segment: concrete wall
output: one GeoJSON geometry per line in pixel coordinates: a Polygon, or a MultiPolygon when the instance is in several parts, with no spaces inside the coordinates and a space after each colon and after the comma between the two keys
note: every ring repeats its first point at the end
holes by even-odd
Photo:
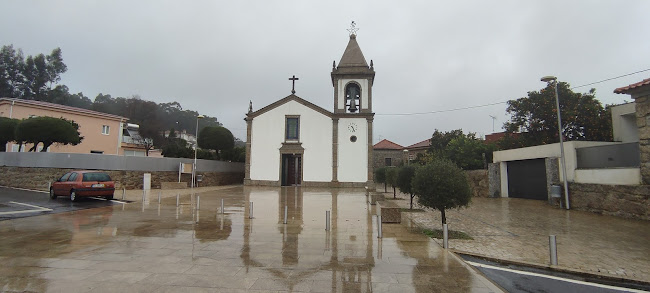
{"type": "Polygon", "coordinates": [[[625,186],[621,185],[589,184],[570,183],[571,205],[571,209],[582,210],[602,214],[645,220],[650,220],[650,185],[625,186]]]}
{"type": "Polygon", "coordinates": [[[638,127],[636,123],[635,107],[635,103],[628,103],[621,105],[611,107],[612,123],[613,133],[613,137],[614,141],[625,142],[638,142],[639,138],[638,127]]]}
{"type": "Polygon", "coordinates": [[[332,119],[295,101],[290,101],[285,104],[254,118],[252,122],[251,141],[251,153],[250,180],[280,181],[280,154],[279,150],[285,140],[285,115],[299,115],[299,141],[304,149],[303,162],[303,181],[315,181],[328,182],[332,180],[332,119]]]}
{"type": "MultiPolygon", "coordinates": [[[[178,172],[179,167],[179,163],[193,163],[193,159],[175,158],[128,157],[112,155],[51,153],[12,153],[0,152],[0,166],[47,168],[83,169],[100,170],[141,171],[169,171],[178,172]]],[[[207,160],[197,160],[197,172],[244,172],[244,164],[242,163],[207,160]]]]}
{"type": "Polygon", "coordinates": [[[583,169],[575,170],[575,178],[574,182],[579,183],[604,184],[633,185],[637,185],[641,184],[641,173],[639,168],[614,168],[610,169],[583,169]]]}
{"type": "Polygon", "coordinates": [[[366,182],[368,178],[368,124],[366,118],[340,118],[338,125],[338,181],[343,182],[366,182]],[[352,133],[349,128],[350,124],[355,124],[358,128],[352,133]],[[352,142],[349,138],[353,135],[357,137],[356,142],[352,142]]]}
{"type": "MultiPolygon", "coordinates": [[[[5,186],[41,190],[47,190],[48,183],[56,180],[66,173],[75,169],[61,168],[39,168],[7,167],[0,167],[0,185],[5,186]]],[[[156,171],[152,172],[136,171],[103,170],[107,172],[116,183],[116,189],[122,189],[124,186],[127,189],[142,189],[143,185],[143,173],[151,173],[151,187],[156,189],[161,187],[161,182],[178,182],[178,172],[174,171],[156,171]]],[[[203,175],[203,181],[198,184],[201,186],[214,186],[221,185],[242,184],[244,175],[243,172],[197,172],[203,175]]],[[[186,183],[191,181],[191,174],[183,174],[181,180],[186,183]]],[[[116,191],[116,197],[120,191],[116,191]]]]}

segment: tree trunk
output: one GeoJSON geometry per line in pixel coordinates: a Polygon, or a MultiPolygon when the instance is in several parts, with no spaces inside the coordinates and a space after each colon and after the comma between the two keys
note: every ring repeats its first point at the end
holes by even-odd
{"type": "Polygon", "coordinates": [[[43,146],[43,150],[42,148],[41,152],[47,152],[47,149],[54,143],[45,143],[44,141],[43,146]]]}
{"type": "Polygon", "coordinates": [[[413,202],[414,194],[411,194],[410,197],[410,208],[412,211],[413,207],[413,202]]]}
{"type": "Polygon", "coordinates": [[[384,192],[386,193],[387,191],[387,185],[388,184],[384,183],[384,190],[385,188],[384,192]]]}
{"type": "Polygon", "coordinates": [[[440,209],[441,213],[442,220],[442,224],[446,224],[447,223],[446,220],[445,210],[444,209],[440,209]]]}
{"type": "Polygon", "coordinates": [[[394,196],[394,200],[396,197],[396,190],[395,186],[393,186],[394,196]]]}

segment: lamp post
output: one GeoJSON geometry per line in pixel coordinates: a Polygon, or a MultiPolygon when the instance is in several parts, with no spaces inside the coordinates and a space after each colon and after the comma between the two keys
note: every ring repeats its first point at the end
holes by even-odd
{"type": "Polygon", "coordinates": [[[410,161],[408,154],[409,151],[406,149],[403,150],[403,151],[405,155],[407,162],[407,166],[409,165],[410,161]]]}
{"type": "Polygon", "coordinates": [[[197,161],[198,141],[199,120],[205,117],[203,115],[199,115],[197,116],[196,131],[196,137],[195,135],[196,142],[195,147],[194,162],[192,170],[192,180],[191,187],[193,188],[195,185],[196,169],[197,161]]]}
{"type": "Polygon", "coordinates": [[[566,209],[569,210],[570,208],[569,197],[568,184],[566,172],[566,166],[564,149],[563,144],[562,124],[561,119],[560,107],[558,94],[557,83],[557,78],[553,76],[543,76],[540,81],[547,82],[548,85],[553,86],[554,90],[555,97],[557,110],[558,128],[559,138],[560,142],[561,158],[561,162],[564,187],[565,200],[566,204],[566,209]]]}

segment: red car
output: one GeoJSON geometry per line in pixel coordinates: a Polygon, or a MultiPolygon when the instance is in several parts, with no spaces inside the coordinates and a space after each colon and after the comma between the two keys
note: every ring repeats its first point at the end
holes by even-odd
{"type": "Polygon", "coordinates": [[[55,182],[52,185],[50,189],[50,198],[55,200],[57,196],[69,196],[72,201],[78,201],[80,197],[104,197],[109,200],[113,199],[115,184],[107,173],[96,171],[72,171],[64,175],[55,182]]]}

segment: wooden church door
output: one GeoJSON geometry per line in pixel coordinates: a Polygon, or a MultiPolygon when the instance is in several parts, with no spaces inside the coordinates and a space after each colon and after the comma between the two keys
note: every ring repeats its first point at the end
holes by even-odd
{"type": "Polygon", "coordinates": [[[281,182],[282,186],[295,186],[301,184],[301,171],[302,160],[301,155],[283,154],[282,157],[282,178],[281,182]]]}

